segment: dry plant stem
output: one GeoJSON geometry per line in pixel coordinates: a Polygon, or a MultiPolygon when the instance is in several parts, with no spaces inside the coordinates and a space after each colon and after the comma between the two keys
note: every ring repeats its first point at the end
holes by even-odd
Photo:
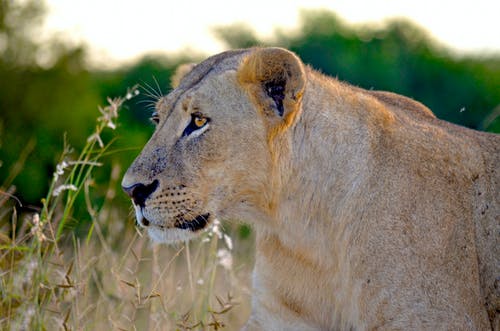
{"type": "MultiPolygon", "coordinates": [[[[13,210],[11,225],[12,223],[12,242],[15,246],[16,244],[16,232],[17,216],[17,212],[15,208],[13,210]]],[[[13,297],[9,296],[8,307],[7,322],[8,320],[8,327],[10,330],[10,326],[12,307],[12,301],[13,297]]],[[[10,255],[11,259],[10,260],[10,264],[11,268],[14,266],[14,250],[9,250],[10,255]]],[[[11,270],[9,270],[10,274],[13,275],[15,271],[11,270]]],[[[9,283],[11,283],[12,282],[12,275],[9,279],[9,283]]]]}
{"type": "Polygon", "coordinates": [[[70,183],[76,183],[77,191],[68,191],[66,202],[64,209],[64,213],[59,224],[57,232],[57,239],[59,239],[62,233],[64,227],[72,210],[75,201],[82,187],[82,184],[89,178],[91,173],[93,169],[97,164],[96,160],[100,158],[105,149],[107,149],[111,144],[106,145],[97,155],[94,160],[90,160],[90,155],[93,153],[96,142],[92,142],[89,147],[89,151],[82,152],[82,157],[84,154],[84,159],[80,160],[79,158],[77,166],[73,167],[69,180],[70,183]],[[76,178],[72,177],[76,175],[76,178]]]}
{"type": "MultiPolygon", "coordinates": [[[[148,300],[153,297],[156,293],[155,288],[154,288],[158,282],[161,276],[160,275],[158,256],[158,249],[159,249],[158,245],[152,246],[152,255],[151,278],[151,283],[152,285],[150,289],[150,293],[147,295],[146,300],[148,300]]],[[[148,322],[149,326],[155,325],[154,316],[159,309],[157,303],[153,300],[150,305],[150,312],[148,322]]]]}
{"type": "Polygon", "coordinates": [[[195,299],[194,293],[193,274],[193,272],[191,264],[191,258],[189,242],[187,240],[184,244],[184,245],[186,248],[186,260],[188,268],[189,281],[191,297],[192,302],[194,302],[194,297],[195,299]]]}
{"type": "Polygon", "coordinates": [[[2,185],[2,187],[10,187],[12,183],[22,170],[26,161],[28,157],[34,149],[36,145],[36,140],[32,137],[28,142],[19,155],[19,157],[9,171],[9,174],[2,185]]]}
{"type": "Polygon", "coordinates": [[[212,298],[214,288],[217,269],[217,255],[218,239],[219,239],[218,235],[214,233],[212,237],[211,244],[209,252],[209,256],[208,259],[213,263],[210,263],[212,268],[208,285],[208,289],[207,294],[205,298],[203,307],[202,311],[204,315],[203,315],[201,320],[207,322],[205,319],[206,317],[208,320],[207,313],[210,309],[210,298],[212,298]]]}
{"type": "MultiPolygon", "coordinates": [[[[10,185],[6,191],[0,190],[0,208],[2,208],[6,202],[10,199],[12,199],[21,207],[22,207],[22,203],[21,202],[14,194],[16,189],[15,186],[10,185]]],[[[5,214],[4,215],[0,215],[0,219],[2,219],[5,214]]],[[[5,212],[6,212],[10,209],[6,208],[5,207],[5,212]]]]}
{"type": "MultiPolygon", "coordinates": [[[[83,264],[80,260],[81,254],[80,244],[80,240],[74,236],[73,237],[73,244],[76,263],[75,271],[77,274],[80,270],[79,266],[83,264]]],[[[74,315],[74,320],[78,322],[80,319],[79,313],[80,311],[80,304],[79,295],[76,295],[74,299],[74,308],[76,309],[72,309],[72,311],[74,315]]]]}
{"type": "MultiPolygon", "coordinates": [[[[151,292],[150,296],[157,292],[157,288],[159,287],[161,281],[162,281],[165,274],[174,261],[180,254],[185,248],[185,245],[178,250],[166,264],[162,271],[161,272],[158,276],[157,281],[153,284],[155,285],[151,288],[151,292]]],[[[158,253],[157,249],[160,248],[157,246],[155,250],[156,253],[158,253]]]]}

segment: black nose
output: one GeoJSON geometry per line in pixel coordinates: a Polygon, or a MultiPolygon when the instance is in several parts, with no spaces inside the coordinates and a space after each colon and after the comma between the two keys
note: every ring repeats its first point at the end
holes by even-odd
{"type": "Polygon", "coordinates": [[[135,184],[131,186],[127,187],[123,187],[123,190],[131,197],[135,204],[140,206],[144,206],[146,200],[157,188],[159,184],[158,180],[154,180],[151,184],[145,185],[141,183],[135,184]]]}

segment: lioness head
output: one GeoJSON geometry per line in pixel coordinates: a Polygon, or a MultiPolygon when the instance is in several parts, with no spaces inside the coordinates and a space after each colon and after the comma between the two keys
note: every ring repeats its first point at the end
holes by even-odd
{"type": "Polygon", "coordinates": [[[301,97],[305,86],[305,76],[303,64],[292,52],[276,48],[267,48],[226,52],[207,59],[187,72],[173,91],[158,101],[152,119],[157,127],[150,140],[128,170],[122,181],[123,188],[132,199],[138,224],[148,229],[150,235],[155,241],[168,242],[188,239],[207,227],[216,217],[242,218],[247,213],[259,213],[272,207],[273,191],[280,180],[273,175],[277,157],[274,145],[286,139],[286,131],[296,122],[300,112],[301,97]]]}

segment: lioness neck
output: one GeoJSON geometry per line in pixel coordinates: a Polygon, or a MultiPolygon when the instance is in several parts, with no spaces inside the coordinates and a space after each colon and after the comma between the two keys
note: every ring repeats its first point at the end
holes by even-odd
{"type": "Polygon", "coordinates": [[[350,232],[343,228],[347,224],[356,225],[356,219],[360,217],[359,198],[360,192],[365,196],[367,192],[374,184],[369,175],[372,161],[371,150],[377,146],[380,135],[373,122],[380,119],[374,118],[376,114],[366,114],[366,95],[359,93],[337,81],[322,77],[310,71],[302,107],[309,110],[302,113],[300,119],[291,132],[289,155],[282,155],[281,165],[282,184],[278,200],[276,218],[278,232],[283,234],[283,240],[290,240],[290,244],[295,246],[299,243],[305,247],[310,247],[318,253],[317,259],[321,259],[327,251],[333,250],[332,237],[339,241],[350,232]],[[314,90],[314,96],[308,94],[308,90],[314,90]],[[324,238],[323,242],[317,238],[324,238]]]}
{"type": "Polygon", "coordinates": [[[359,284],[355,284],[350,275],[353,263],[357,263],[357,250],[352,244],[358,236],[363,211],[360,207],[361,202],[367,205],[374,202],[362,201],[361,193],[365,197],[372,196],[368,191],[374,189],[375,183],[368,171],[372,164],[371,149],[377,145],[380,134],[374,127],[373,121],[381,120],[369,114],[360,116],[365,110],[366,96],[346,87],[341,83],[309,73],[308,84],[303,100],[303,109],[314,110],[302,113],[287,141],[290,147],[280,160],[281,188],[278,194],[272,227],[262,227],[257,230],[257,248],[256,281],[262,283],[264,288],[282,299],[280,304],[311,318],[312,322],[327,322],[324,327],[360,320],[357,296],[360,290],[359,284]],[[272,280],[277,274],[281,275],[279,285],[272,280]],[[299,298],[309,298],[307,302],[300,302],[299,298]],[[308,94],[307,90],[314,90],[314,96],[308,94]],[[309,285],[317,280],[316,286],[309,285]],[[353,110],[352,104],[359,108],[353,110]],[[292,272],[300,269],[300,273],[292,272]]]}

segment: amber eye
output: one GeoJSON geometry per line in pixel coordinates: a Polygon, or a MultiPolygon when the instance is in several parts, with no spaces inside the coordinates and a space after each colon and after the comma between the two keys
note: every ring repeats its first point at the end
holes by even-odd
{"type": "Polygon", "coordinates": [[[208,121],[207,118],[199,116],[200,115],[195,115],[193,118],[193,123],[194,123],[196,127],[200,128],[204,126],[207,122],[208,121]]]}
{"type": "Polygon", "coordinates": [[[202,128],[206,128],[206,127],[210,121],[210,119],[198,113],[196,113],[191,115],[191,120],[189,124],[185,129],[182,135],[182,137],[187,136],[193,132],[200,130],[200,132],[202,128]]]}
{"type": "Polygon", "coordinates": [[[159,122],[159,114],[156,112],[154,112],[151,117],[150,119],[153,123],[158,124],[159,122]]]}

